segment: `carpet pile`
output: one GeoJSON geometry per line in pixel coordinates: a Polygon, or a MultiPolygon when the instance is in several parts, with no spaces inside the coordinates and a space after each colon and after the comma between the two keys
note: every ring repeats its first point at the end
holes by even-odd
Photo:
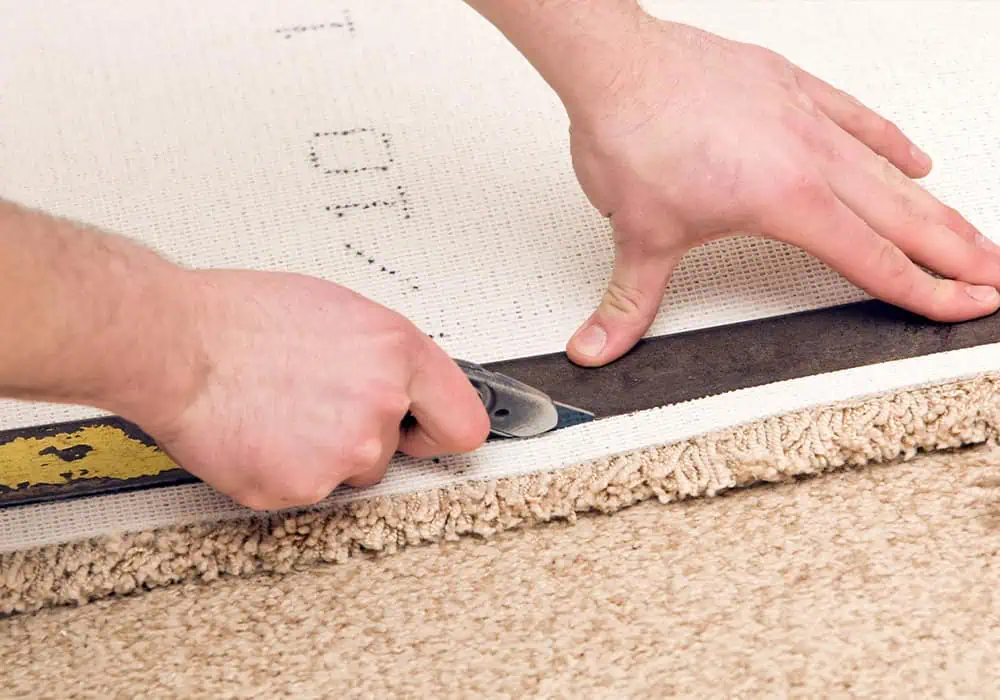
{"type": "Polygon", "coordinates": [[[8,617],[0,623],[0,652],[5,657],[0,684],[6,697],[60,698],[169,697],[358,697],[700,697],[995,697],[1000,684],[1000,626],[997,619],[1000,536],[1000,449],[981,446],[783,484],[774,484],[666,505],[650,500],[611,516],[591,515],[514,532],[408,548],[391,557],[357,557],[296,572],[189,582],[129,597],[8,617]]]}
{"type": "Polygon", "coordinates": [[[879,396],[778,416],[694,439],[625,454],[560,471],[361,501],[323,511],[248,520],[203,524],[75,542],[0,555],[0,613],[28,612],[52,605],[80,604],[110,596],[136,593],[179,582],[303,569],[324,562],[345,562],[353,556],[390,555],[407,546],[471,536],[489,537],[501,532],[558,519],[574,520],[582,512],[613,512],[649,499],[665,503],[716,495],[733,489],[912,457],[919,453],[982,443],[995,438],[1000,430],[1000,377],[985,374],[969,380],[879,396]]]}

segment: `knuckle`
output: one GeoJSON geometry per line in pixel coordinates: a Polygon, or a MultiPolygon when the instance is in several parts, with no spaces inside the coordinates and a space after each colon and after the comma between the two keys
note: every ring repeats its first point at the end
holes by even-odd
{"type": "Polygon", "coordinates": [[[885,138],[892,135],[894,127],[890,122],[876,113],[866,109],[862,109],[860,117],[862,125],[868,133],[875,137],[885,138]]]}
{"type": "Polygon", "coordinates": [[[893,124],[875,112],[862,105],[855,100],[850,100],[850,107],[845,109],[840,117],[840,121],[847,131],[866,140],[882,144],[892,139],[898,131],[893,124]]]}
{"type": "Polygon", "coordinates": [[[351,465],[365,469],[373,467],[377,465],[382,455],[383,449],[382,441],[376,437],[369,438],[360,440],[353,445],[350,451],[350,457],[349,461],[351,465]]]}
{"type": "Polygon", "coordinates": [[[894,277],[901,275],[906,271],[909,261],[899,248],[887,240],[883,239],[879,246],[877,254],[877,264],[882,274],[894,277]]]}
{"type": "Polygon", "coordinates": [[[848,103],[859,109],[867,109],[863,103],[853,94],[842,89],[838,89],[839,96],[848,103]]]}
{"type": "Polygon", "coordinates": [[[881,239],[874,260],[874,264],[880,277],[892,285],[897,293],[906,296],[912,291],[913,281],[912,275],[910,275],[912,263],[902,250],[888,240],[881,239]]]}
{"type": "Polygon", "coordinates": [[[967,225],[965,218],[954,208],[939,201],[934,205],[934,216],[945,225],[950,228],[958,230],[964,229],[967,225]]]}
{"type": "Polygon", "coordinates": [[[291,506],[308,506],[317,504],[329,496],[337,484],[331,485],[317,480],[305,479],[295,483],[289,487],[285,487],[282,501],[291,506]]]}
{"type": "Polygon", "coordinates": [[[352,476],[348,481],[353,488],[365,488],[373,486],[379,483],[384,476],[385,469],[375,469],[352,476]]]}
{"type": "Polygon", "coordinates": [[[899,133],[895,125],[875,112],[863,107],[858,107],[850,113],[850,117],[856,125],[859,132],[871,140],[882,143],[892,140],[899,133]]]}
{"type": "Polygon", "coordinates": [[[800,89],[794,92],[794,101],[797,107],[811,117],[817,116],[819,112],[819,109],[815,101],[808,93],[800,89]]]}
{"type": "Polygon", "coordinates": [[[917,212],[918,207],[910,191],[906,188],[893,188],[887,198],[887,204],[891,206],[893,217],[890,228],[902,235],[915,229],[925,228],[927,223],[917,212]]]}
{"type": "Polygon", "coordinates": [[[839,122],[846,131],[856,135],[867,133],[869,123],[866,121],[868,111],[859,105],[852,105],[844,109],[838,118],[839,122]]]}
{"type": "Polygon", "coordinates": [[[307,499],[303,499],[302,505],[315,505],[326,499],[339,484],[339,481],[316,484],[313,489],[309,492],[307,499]]]}
{"type": "Polygon", "coordinates": [[[379,383],[368,388],[364,395],[377,424],[389,421],[398,422],[410,408],[410,399],[406,392],[394,385],[385,383],[379,383]]]}
{"type": "Polygon", "coordinates": [[[887,143],[905,141],[906,138],[901,129],[893,122],[880,116],[875,115],[876,125],[874,128],[875,132],[879,136],[881,140],[887,143]]]}
{"type": "Polygon", "coordinates": [[[402,356],[412,352],[423,337],[414,324],[397,312],[391,311],[387,316],[379,319],[377,327],[372,329],[371,337],[372,347],[377,349],[381,352],[402,356]]]}
{"type": "Polygon", "coordinates": [[[978,245],[984,245],[986,241],[982,234],[959,212],[955,209],[945,204],[938,202],[934,207],[936,211],[931,215],[949,229],[957,233],[968,241],[978,245]]]}
{"type": "Polygon", "coordinates": [[[878,165],[879,173],[884,182],[903,188],[908,188],[909,182],[905,175],[884,155],[875,155],[878,165]]]}
{"type": "Polygon", "coordinates": [[[634,315],[641,310],[643,301],[643,293],[637,288],[612,280],[605,291],[602,303],[604,309],[617,315],[630,316],[634,315]]]}
{"type": "Polygon", "coordinates": [[[844,156],[838,148],[836,143],[831,139],[823,129],[819,128],[819,122],[813,116],[803,118],[800,114],[798,119],[800,123],[794,131],[810,155],[828,163],[838,163],[844,161],[844,156]]]}
{"type": "Polygon", "coordinates": [[[819,176],[804,170],[792,170],[778,179],[775,190],[775,203],[783,205],[790,202],[799,207],[806,207],[812,209],[827,209],[833,200],[833,195],[825,180],[819,176]]]}
{"type": "Polygon", "coordinates": [[[773,49],[763,46],[758,45],[746,44],[743,49],[748,51],[751,56],[755,56],[764,66],[775,72],[779,79],[786,84],[798,85],[798,76],[795,66],[781,53],[773,49]]]}
{"type": "Polygon", "coordinates": [[[801,139],[811,146],[815,142],[819,141],[821,137],[816,116],[818,110],[813,99],[805,91],[797,90],[793,92],[791,100],[782,104],[778,109],[778,117],[783,128],[801,139]]]}

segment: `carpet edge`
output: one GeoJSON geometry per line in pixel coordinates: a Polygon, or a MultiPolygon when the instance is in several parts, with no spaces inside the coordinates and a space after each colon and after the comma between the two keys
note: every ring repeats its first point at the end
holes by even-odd
{"type": "Polygon", "coordinates": [[[275,516],[195,524],[50,546],[0,555],[0,616],[64,605],[78,605],[116,595],[126,595],[187,581],[270,572],[279,573],[323,563],[341,562],[358,555],[387,555],[409,546],[469,536],[488,537],[501,532],[590,512],[611,513],[652,498],[664,503],[718,495],[724,491],[901,459],[909,460],[921,452],[951,449],[995,440],[1000,424],[1000,374],[991,374],[796,411],[669,444],[633,451],[563,469],[488,482],[470,482],[435,490],[374,498],[292,516],[275,516]]]}

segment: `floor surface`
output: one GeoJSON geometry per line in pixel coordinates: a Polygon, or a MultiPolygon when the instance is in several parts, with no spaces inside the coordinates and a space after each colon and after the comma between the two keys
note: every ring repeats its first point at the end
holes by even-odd
{"type": "Polygon", "coordinates": [[[982,447],[783,484],[739,490],[723,496],[665,505],[649,501],[611,516],[599,515],[507,533],[490,540],[474,539],[410,548],[380,559],[362,557],[293,574],[180,585],[133,597],[12,617],[0,622],[0,650],[6,662],[0,684],[6,697],[613,697],[995,697],[1000,687],[1000,627],[997,616],[1000,537],[1000,450],[982,447]]]}

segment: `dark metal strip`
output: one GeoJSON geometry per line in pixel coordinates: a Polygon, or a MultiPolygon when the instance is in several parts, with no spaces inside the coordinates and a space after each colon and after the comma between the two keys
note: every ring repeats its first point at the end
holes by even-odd
{"type": "Polygon", "coordinates": [[[596,369],[582,368],[568,361],[563,353],[504,361],[490,365],[489,369],[509,374],[548,393],[552,398],[594,412],[598,418],[645,410],[726,392],[835,371],[1000,342],[1000,314],[959,324],[934,323],[880,302],[868,301],[859,303],[654,338],[640,342],[632,352],[611,365],[596,369]]]}
{"type": "MultiPolygon", "coordinates": [[[[563,352],[486,364],[485,368],[506,374],[548,393],[554,400],[594,412],[596,419],[630,413],[740,389],[840,370],[1000,342],[1000,315],[958,324],[944,324],[928,321],[877,301],[870,301],[643,340],[625,357],[600,369],[586,369],[570,363],[563,352]]],[[[165,462],[157,472],[129,478],[90,478],[68,469],[66,484],[22,484],[0,488],[0,507],[136,489],[169,486],[199,481],[196,477],[165,462]]],[[[117,430],[121,440],[155,450],[155,442],[136,427],[118,418],[96,419],[4,431],[0,431],[0,471],[3,467],[3,449],[20,439],[59,440],[60,448],[47,447],[43,450],[69,462],[85,462],[102,455],[91,444],[73,444],[73,437],[84,429],[106,426],[117,430]]]]}

